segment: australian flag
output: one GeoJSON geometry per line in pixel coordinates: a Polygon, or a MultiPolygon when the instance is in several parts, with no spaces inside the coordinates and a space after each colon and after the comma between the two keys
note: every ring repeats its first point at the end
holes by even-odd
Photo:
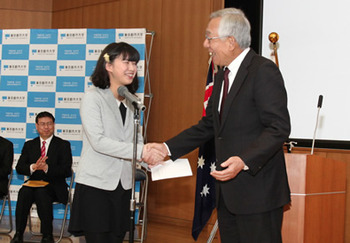
{"type": "MultiPolygon", "coordinates": [[[[201,146],[199,150],[197,170],[196,188],[195,203],[195,209],[192,228],[192,237],[196,240],[211,216],[212,212],[215,207],[215,180],[210,174],[211,171],[215,169],[215,160],[216,162],[214,139],[201,146]]],[[[212,93],[215,70],[214,65],[210,59],[205,94],[203,112],[203,116],[206,116],[206,111],[205,110],[209,99],[212,93]]]]}

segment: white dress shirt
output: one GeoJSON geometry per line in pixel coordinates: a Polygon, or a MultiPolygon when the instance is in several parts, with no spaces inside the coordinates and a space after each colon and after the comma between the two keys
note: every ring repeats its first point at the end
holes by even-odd
{"type": "MultiPolygon", "coordinates": [[[[224,69],[228,68],[230,71],[228,77],[229,79],[228,92],[229,94],[230,88],[231,88],[237,73],[239,68],[241,64],[248,52],[249,52],[250,48],[246,48],[243,52],[226,67],[224,69]]],[[[222,99],[223,91],[223,86],[225,85],[222,85],[220,97],[219,101],[218,110],[220,112],[221,103],[222,99]]]]}

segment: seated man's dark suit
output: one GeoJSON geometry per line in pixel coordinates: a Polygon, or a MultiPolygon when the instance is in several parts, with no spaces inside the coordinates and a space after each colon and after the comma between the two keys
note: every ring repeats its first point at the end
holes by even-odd
{"type": "Polygon", "coordinates": [[[28,214],[33,203],[37,205],[38,214],[41,221],[41,233],[46,234],[52,234],[53,206],[53,202],[57,202],[66,203],[68,198],[67,184],[65,178],[71,176],[72,155],[69,141],[53,136],[48,148],[46,156],[48,157],[46,161],[48,165],[48,169],[47,173],[39,169],[31,174],[30,165],[35,163],[41,155],[40,142],[40,138],[38,137],[25,143],[23,147],[22,152],[16,167],[17,173],[29,176],[29,180],[42,180],[49,183],[46,187],[36,187],[38,188],[24,186],[19,190],[16,211],[16,232],[23,234],[26,226],[28,214]]]}
{"type": "Polygon", "coordinates": [[[6,139],[0,136],[0,198],[1,198],[8,194],[8,177],[11,172],[12,168],[13,158],[13,143],[6,139]]]}

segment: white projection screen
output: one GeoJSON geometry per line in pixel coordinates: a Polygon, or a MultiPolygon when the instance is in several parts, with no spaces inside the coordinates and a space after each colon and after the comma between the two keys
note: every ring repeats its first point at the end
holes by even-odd
{"type": "Polygon", "coordinates": [[[296,0],[292,1],[278,0],[265,0],[263,7],[262,56],[271,57],[272,47],[268,37],[271,32],[277,32],[279,36],[278,47],[278,54],[279,66],[284,77],[288,95],[288,106],[291,117],[292,129],[290,139],[312,140],[316,124],[317,112],[317,106],[319,95],[323,95],[323,104],[319,114],[318,129],[316,135],[317,140],[346,145],[350,145],[350,50],[349,46],[350,36],[350,16],[349,12],[350,2],[342,0],[327,1],[323,0],[296,0]]]}

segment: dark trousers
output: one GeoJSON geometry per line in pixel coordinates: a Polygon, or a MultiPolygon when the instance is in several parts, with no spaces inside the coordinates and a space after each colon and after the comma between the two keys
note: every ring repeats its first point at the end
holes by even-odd
{"type": "Polygon", "coordinates": [[[52,227],[53,215],[53,192],[50,186],[34,188],[33,187],[21,186],[23,187],[19,190],[16,208],[16,232],[23,234],[25,230],[27,222],[28,215],[31,207],[34,202],[37,206],[37,210],[41,223],[41,234],[52,234],[53,226],[52,227]]]}
{"type": "Polygon", "coordinates": [[[282,243],[281,233],[281,229],[283,216],[283,207],[278,208],[267,212],[256,214],[244,215],[234,214],[228,211],[228,210],[221,195],[219,201],[217,209],[219,228],[221,240],[222,243],[282,243]]]}

